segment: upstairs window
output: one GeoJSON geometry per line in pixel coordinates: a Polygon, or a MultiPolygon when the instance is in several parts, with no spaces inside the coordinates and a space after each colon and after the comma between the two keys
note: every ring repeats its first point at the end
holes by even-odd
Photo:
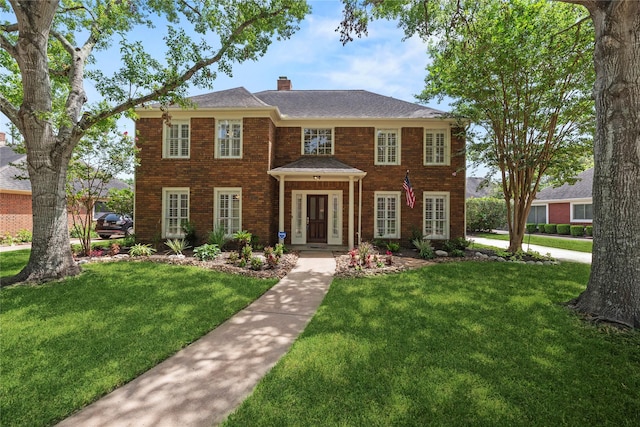
{"type": "Polygon", "coordinates": [[[400,143],[398,130],[394,129],[379,129],[376,133],[376,155],[375,164],[380,165],[396,165],[400,164],[399,153],[400,152],[399,147],[400,143]]]}
{"type": "Polygon", "coordinates": [[[449,165],[450,151],[450,146],[448,134],[447,130],[425,130],[424,151],[424,165],[449,165]]]}
{"type": "Polygon", "coordinates": [[[332,129],[328,128],[305,128],[303,131],[303,155],[332,155],[334,151],[333,142],[332,129]]]}
{"type": "Polygon", "coordinates": [[[215,158],[242,158],[242,120],[220,120],[218,123],[215,143],[216,147],[215,158]]]}
{"type": "Polygon", "coordinates": [[[189,121],[183,121],[173,120],[170,126],[164,125],[163,152],[163,158],[189,158],[190,154],[190,128],[189,121]]]}

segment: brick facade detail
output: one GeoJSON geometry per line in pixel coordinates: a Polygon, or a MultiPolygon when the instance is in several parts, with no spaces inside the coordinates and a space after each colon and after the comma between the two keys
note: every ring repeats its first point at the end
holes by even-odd
{"type": "MultiPolygon", "coordinates": [[[[213,117],[190,118],[190,159],[166,159],[162,157],[163,121],[159,118],[142,118],[137,121],[138,142],[140,162],[136,172],[135,186],[136,202],[136,236],[142,242],[157,242],[161,237],[163,188],[173,187],[190,188],[190,220],[195,227],[200,241],[204,242],[213,228],[214,214],[214,188],[219,187],[242,187],[242,227],[257,236],[264,245],[277,242],[279,207],[279,181],[267,174],[269,170],[289,164],[301,157],[301,127],[277,127],[270,117],[243,118],[242,159],[220,159],[214,157],[214,139],[217,119],[213,117]]],[[[358,212],[359,184],[355,184],[355,230],[362,230],[361,240],[372,240],[374,236],[374,192],[379,191],[401,191],[405,174],[408,169],[416,197],[416,205],[412,210],[404,203],[404,191],[401,198],[401,243],[406,245],[414,229],[421,229],[424,214],[423,191],[449,192],[450,209],[450,238],[465,237],[465,159],[464,154],[465,138],[458,137],[457,129],[451,129],[451,160],[449,166],[423,166],[424,127],[402,127],[401,132],[401,165],[374,165],[375,147],[375,127],[334,127],[334,157],[343,163],[368,173],[362,182],[362,213],[358,212]],[[362,224],[357,222],[361,216],[362,224]]],[[[288,237],[285,243],[290,243],[292,215],[292,190],[341,190],[343,195],[342,230],[343,246],[348,242],[348,226],[349,182],[329,181],[320,182],[306,181],[286,181],[284,222],[288,237]]]]}

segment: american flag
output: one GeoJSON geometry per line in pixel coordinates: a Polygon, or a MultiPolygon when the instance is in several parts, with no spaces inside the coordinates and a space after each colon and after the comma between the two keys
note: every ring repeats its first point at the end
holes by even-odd
{"type": "Polygon", "coordinates": [[[407,205],[411,208],[414,208],[415,202],[415,195],[408,176],[408,172],[407,172],[404,179],[403,183],[403,187],[406,193],[406,201],[407,205]]]}

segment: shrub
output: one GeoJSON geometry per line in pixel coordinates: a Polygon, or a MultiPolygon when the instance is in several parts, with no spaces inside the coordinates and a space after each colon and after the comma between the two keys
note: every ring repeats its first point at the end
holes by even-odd
{"type": "Polygon", "coordinates": [[[184,248],[193,247],[197,243],[197,239],[195,226],[193,222],[186,220],[181,223],[181,228],[185,235],[184,239],[188,246],[184,248]]]}
{"type": "Polygon", "coordinates": [[[587,236],[593,236],[593,226],[586,226],[585,228],[585,232],[587,236]]]}
{"type": "Polygon", "coordinates": [[[434,250],[429,240],[420,239],[416,239],[411,243],[418,249],[420,257],[424,259],[430,259],[435,257],[434,250]]]}
{"type": "Polygon", "coordinates": [[[228,258],[228,263],[232,264],[236,263],[239,259],[239,256],[237,252],[230,252],[228,258]]]}
{"type": "Polygon", "coordinates": [[[246,245],[242,247],[241,252],[241,259],[245,260],[245,262],[249,262],[253,256],[253,249],[251,245],[246,245]]]}
{"type": "Polygon", "coordinates": [[[584,236],[585,228],[584,226],[580,225],[572,225],[570,228],[570,234],[575,237],[582,237],[584,236]]]}
{"type": "Polygon", "coordinates": [[[111,256],[116,255],[120,253],[121,248],[120,244],[116,243],[112,243],[109,248],[108,253],[111,256]]]}
{"type": "Polygon", "coordinates": [[[208,238],[208,244],[216,245],[220,248],[223,248],[226,243],[227,243],[229,239],[226,235],[223,227],[217,226],[214,230],[209,233],[208,238]]]}
{"type": "Polygon", "coordinates": [[[251,260],[251,269],[254,270],[259,270],[262,268],[263,264],[263,262],[261,258],[257,257],[252,257],[251,260]]]}
{"type": "Polygon", "coordinates": [[[550,234],[556,234],[557,232],[557,225],[555,224],[545,224],[544,229],[545,229],[545,233],[550,234]]]}
{"type": "Polygon", "coordinates": [[[418,240],[422,240],[423,235],[421,230],[420,228],[415,226],[416,225],[412,225],[411,228],[411,236],[409,239],[409,247],[413,247],[413,243],[416,239],[418,240]]]}
{"type": "Polygon", "coordinates": [[[156,252],[156,250],[149,245],[146,245],[140,243],[133,245],[129,250],[129,255],[136,257],[139,256],[149,256],[156,252]]]}
{"type": "Polygon", "coordinates": [[[276,244],[274,249],[274,253],[277,257],[281,257],[285,252],[285,247],[283,243],[279,243],[277,244],[276,244]]]}
{"type": "Polygon", "coordinates": [[[17,240],[24,243],[31,242],[32,240],[32,232],[26,229],[22,229],[17,232],[16,237],[17,240]]]}
{"type": "Polygon", "coordinates": [[[538,228],[537,224],[531,223],[527,223],[525,227],[526,229],[526,233],[532,234],[537,232],[537,228],[538,228]]]}
{"type": "Polygon", "coordinates": [[[187,242],[186,239],[170,239],[165,242],[165,246],[169,247],[170,251],[171,252],[175,253],[177,255],[182,255],[184,250],[185,250],[190,247],[187,242]]]}
{"type": "Polygon", "coordinates": [[[15,244],[15,240],[13,236],[8,232],[6,232],[2,237],[2,244],[11,246],[15,244]]]}
{"type": "Polygon", "coordinates": [[[386,245],[387,250],[393,253],[397,253],[400,249],[400,244],[395,242],[388,242],[386,245]]]}
{"type": "MultiPolygon", "coordinates": [[[[464,257],[464,251],[472,242],[461,237],[457,237],[459,238],[452,239],[445,241],[442,245],[443,249],[448,252],[461,251],[464,257]]],[[[452,255],[455,256],[461,256],[459,255],[452,255]]]]}
{"type": "Polygon", "coordinates": [[[194,248],[194,257],[201,261],[213,260],[219,255],[221,251],[218,245],[214,244],[204,244],[204,245],[194,248]]]}
{"type": "Polygon", "coordinates": [[[569,224],[558,224],[556,228],[557,229],[557,233],[561,235],[569,235],[571,230],[571,225],[569,224]]]}
{"type": "Polygon", "coordinates": [[[372,244],[368,242],[361,242],[358,248],[358,253],[360,265],[366,265],[369,267],[371,262],[371,258],[374,254],[374,248],[372,244]]]}
{"type": "Polygon", "coordinates": [[[507,210],[505,200],[492,197],[484,197],[482,198],[471,198],[466,201],[466,214],[467,230],[472,231],[489,231],[494,229],[503,228],[507,222],[507,210]]]}
{"type": "Polygon", "coordinates": [[[130,247],[134,245],[136,240],[135,235],[136,234],[130,234],[126,236],[125,236],[123,240],[122,245],[126,247],[130,247]]]}

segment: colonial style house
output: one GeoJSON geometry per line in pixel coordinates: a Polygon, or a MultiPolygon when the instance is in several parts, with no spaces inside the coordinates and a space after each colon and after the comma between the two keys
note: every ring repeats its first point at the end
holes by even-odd
{"type": "Polygon", "coordinates": [[[193,109],[146,107],[138,108],[136,125],[140,160],[135,176],[136,236],[142,241],[182,237],[181,223],[190,221],[202,242],[214,227],[222,227],[228,235],[242,229],[251,232],[264,244],[272,244],[280,240],[287,244],[320,247],[353,247],[362,241],[381,239],[397,241],[406,246],[416,232],[430,239],[447,239],[465,236],[465,141],[457,122],[444,113],[430,108],[361,90],[293,90],[290,79],[279,77],[276,90],[252,93],[241,87],[192,97],[193,109]],[[407,175],[416,201],[409,207],[403,184],[407,175]]]}
{"type": "Polygon", "coordinates": [[[591,225],[593,218],[593,201],[592,196],[593,174],[593,168],[591,168],[577,175],[577,181],[573,184],[566,183],[557,188],[549,187],[540,191],[533,202],[527,222],[537,224],[558,224],[591,225]]]}

